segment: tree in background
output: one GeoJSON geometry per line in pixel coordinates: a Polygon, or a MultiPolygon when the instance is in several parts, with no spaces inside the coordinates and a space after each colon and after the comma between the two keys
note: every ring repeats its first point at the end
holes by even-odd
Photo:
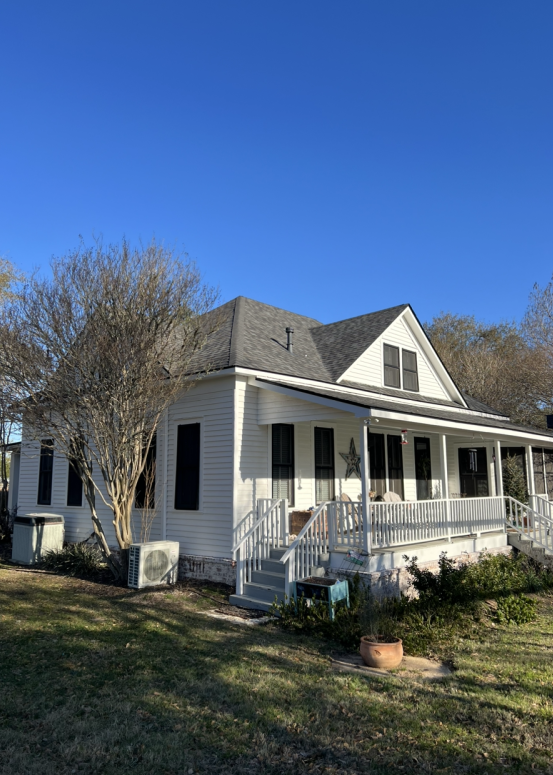
{"type": "Polygon", "coordinates": [[[526,477],[523,467],[519,459],[516,456],[508,455],[502,461],[503,492],[505,496],[510,496],[522,503],[528,503],[528,493],[526,477]]]}
{"type": "Polygon", "coordinates": [[[194,264],[154,242],[133,250],[124,240],[121,245],[81,247],[51,262],[51,278],[31,277],[1,310],[0,369],[4,374],[27,439],[51,439],[57,452],[65,454],[81,478],[84,493],[90,509],[96,540],[115,576],[126,581],[128,549],[133,540],[131,519],[137,484],[146,463],[148,452],[163,412],[194,383],[189,375],[191,359],[218,324],[217,312],[209,314],[217,294],[203,283],[194,264]],[[111,551],[97,506],[98,499],[110,509],[120,557],[111,551]],[[92,476],[99,473],[104,487],[92,476]]]}
{"type": "Polygon", "coordinates": [[[539,372],[536,376],[536,390],[542,405],[547,408],[547,413],[553,413],[551,409],[553,405],[553,275],[550,281],[543,289],[536,283],[530,296],[529,303],[522,325],[522,329],[527,340],[545,364],[547,368],[539,372]]]}
{"type": "MultiPolygon", "coordinates": [[[[10,461],[8,457],[7,447],[19,430],[18,424],[10,411],[11,391],[3,375],[0,371],[0,541],[8,540],[11,534],[12,520],[8,510],[8,494],[10,461]]],[[[19,272],[9,260],[0,257],[0,307],[13,298],[17,290],[17,284],[23,279],[23,275],[19,272]]]]}
{"type": "Polygon", "coordinates": [[[544,401],[543,385],[550,384],[553,375],[553,361],[548,360],[545,353],[527,335],[524,329],[511,322],[489,324],[478,321],[474,317],[441,312],[425,327],[434,347],[461,391],[508,415],[512,421],[543,428],[551,401],[544,401]]]}

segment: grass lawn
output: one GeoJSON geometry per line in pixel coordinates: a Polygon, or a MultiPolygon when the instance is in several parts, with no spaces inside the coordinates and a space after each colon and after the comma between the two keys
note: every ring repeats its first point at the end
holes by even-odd
{"type": "MultiPolygon", "coordinates": [[[[455,674],[444,682],[432,683],[363,678],[330,670],[331,644],[281,631],[274,624],[246,627],[211,619],[202,612],[216,605],[183,585],[173,592],[139,592],[62,577],[17,571],[4,564],[0,566],[0,774],[5,775],[64,775],[68,773],[151,773],[173,775],[196,773],[483,773],[490,772],[553,773],[553,597],[541,597],[538,621],[520,627],[486,626],[477,640],[473,634],[455,643],[455,674]]],[[[205,585],[203,591],[222,599],[222,592],[205,585]]]]}

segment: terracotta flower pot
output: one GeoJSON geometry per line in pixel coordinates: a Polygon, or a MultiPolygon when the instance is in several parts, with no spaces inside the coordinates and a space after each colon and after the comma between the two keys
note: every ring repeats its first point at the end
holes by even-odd
{"type": "Polygon", "coordinates": [[[401,663],[403,656],[403,651],[402,640],[398,638],[388,639],[373,639],[363,635],[360,642],[360,652],[363,660],[367,666],[379,669],[387,670],[395,668],[401,663]]]}

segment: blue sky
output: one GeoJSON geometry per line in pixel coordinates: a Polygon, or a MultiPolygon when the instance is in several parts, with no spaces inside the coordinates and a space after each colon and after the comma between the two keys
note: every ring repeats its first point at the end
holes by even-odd
{"type": "Polygon", "coordinates": [[[423,321],[445,309],[486,319],[521,318],[533,283],[546,284],[553,271],[553,2],[495,0],[266,1],[256,0],[40,2],[8,0],[0,5],[0,253],[24,268],[47,267],[48,259],[99,233],[107,240],[156,238],[187,251],[226,300],[241,294],[328,322],[409,301],[423,321]]]}

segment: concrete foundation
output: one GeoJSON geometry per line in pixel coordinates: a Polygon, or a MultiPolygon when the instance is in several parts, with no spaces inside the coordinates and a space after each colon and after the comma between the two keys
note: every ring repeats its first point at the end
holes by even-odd
{"type": "MultiPolygon", "coordinates": [[[[359,569],[359,574],[364,583],[370,586],[377,597],[398,597],[402,594],[412,596],[415,592],[410,585],[410,575],[405,567],[405,554],[409,559],[416,557],[420,568],[437,572],[439,556],[443,552],[447,553],[448,558],[463,562],[477,562],[484,553],[493,554],[511,554],[512,548],[508,545],[506,533],[489,533],[484,536],[455,539],[451,542],[433,542],[416,545],[412,544],[387,550],[379,550],[372,555],[365,567],[359,569]]],[[[356,571],[356,567],[345,560],[346,550],[331,552],[330,567],[325,571],[328,576],[342,578],[351,577],[356,571]]]]}
{"type": "Polygon", "coordinates": [[[209,557],[202,557],[191,555],[180,555],[179,560],[179,571],[178,576],[179,580],[187,578],[210,581],[227,584],[234,587],[236,583],[236,563],[230,559],[209,557]]]}

